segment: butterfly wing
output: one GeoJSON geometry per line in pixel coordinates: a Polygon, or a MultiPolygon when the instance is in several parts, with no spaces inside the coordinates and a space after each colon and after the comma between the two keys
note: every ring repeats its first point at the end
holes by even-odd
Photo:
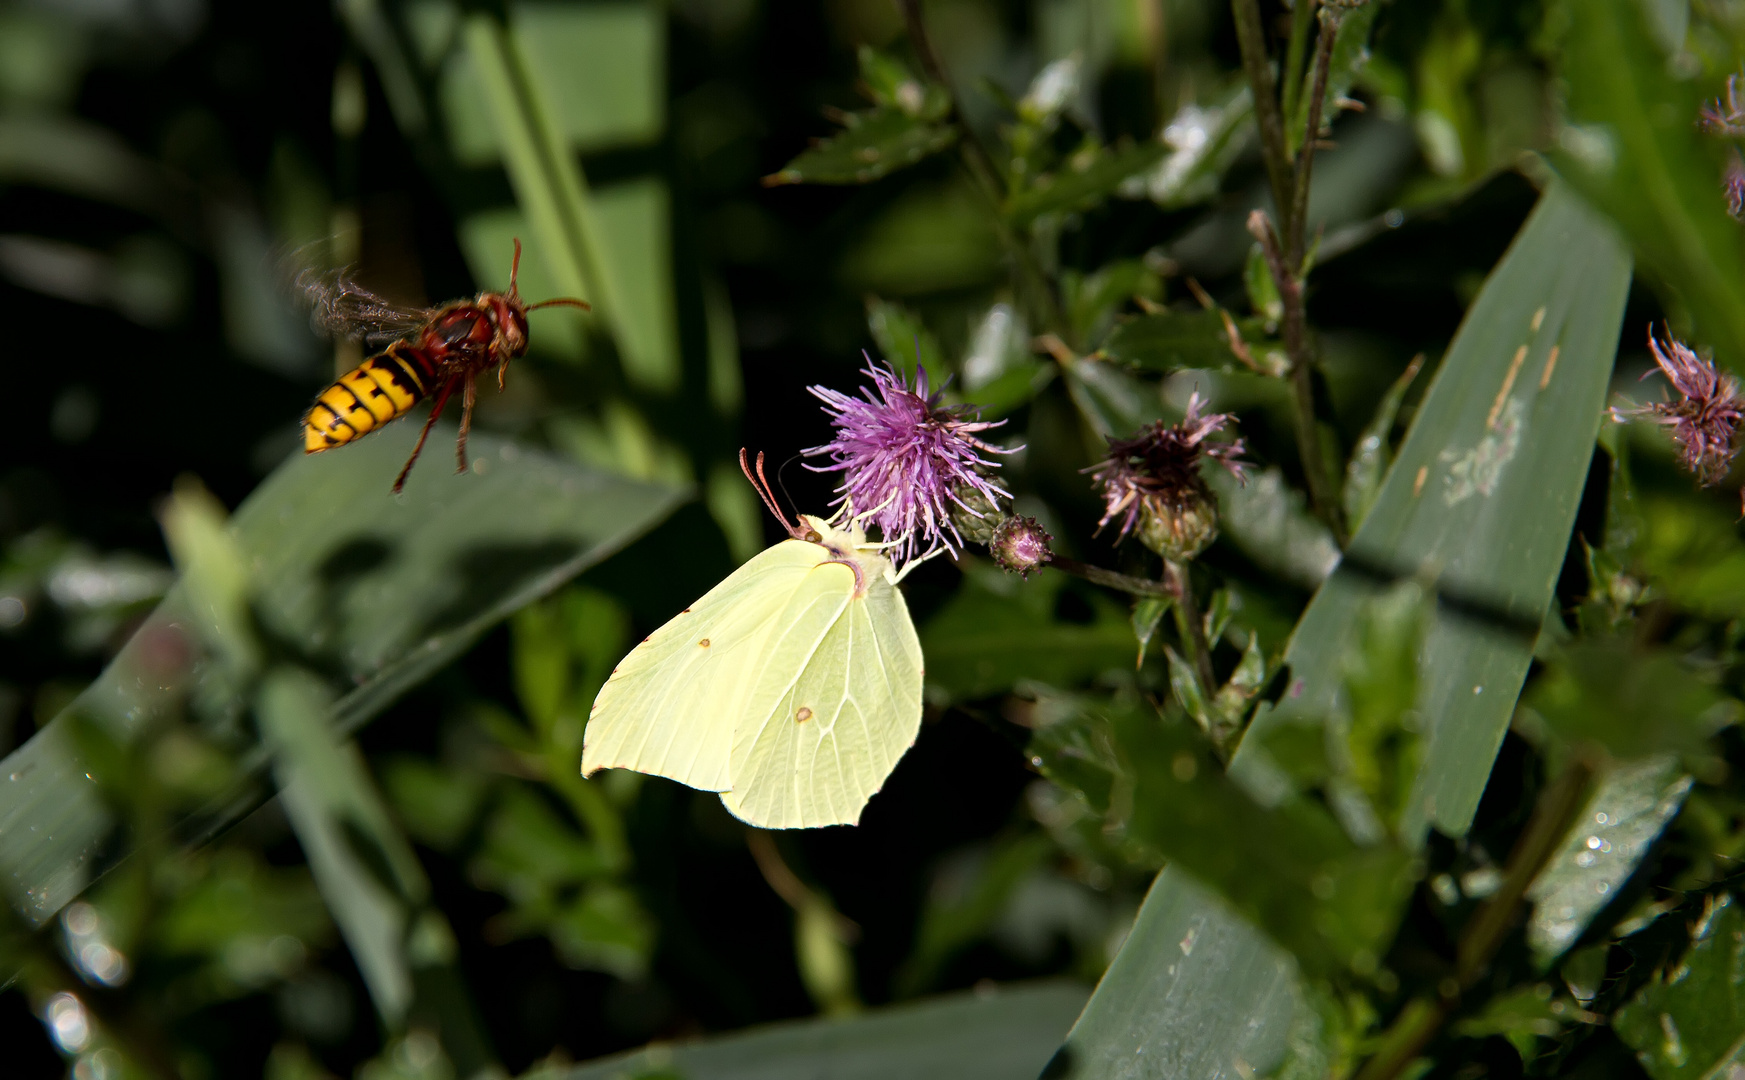
{"type": "Polygon", "coordinates": [[[582,775],[616,767],[663,776],[702,790],[727,790],[734,728],[760,672],[770,667],[768,641],[795,594],[808,579],[808,573],[829,555],[817,545],[790,539],[763,551],[642,642],[619,664],[596,697],[584,735],[582,775]]]}
{"type": "Polygon", "coordinates": [[[868,799],[878,791],[918,732],[922,706],[923,654],[900,591],[881,574],[874,577],[864,597],[853,597],[853,572],[844,566],[818,566],[795,593],[767,644],[772,656],[804,656],[804,663],[792,679],[775,666],[764,670],[750,698],[748,714],[736,732],[731,755],[731,790],[722,792],[722,802],[736,817],[763,828],[792,828],[856,823],[868,799]]]}

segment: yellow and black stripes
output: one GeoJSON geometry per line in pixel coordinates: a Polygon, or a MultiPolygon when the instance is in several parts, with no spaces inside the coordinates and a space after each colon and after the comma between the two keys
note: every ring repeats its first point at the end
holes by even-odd
{"type": "Polygon", "coordinates": [[[408,342],[396,342],[382,353],[365,361],[324,390],[304,418],[306,453],[313,453],[342,445],[407,412],[429,392],[432,372],[408,342]]]}

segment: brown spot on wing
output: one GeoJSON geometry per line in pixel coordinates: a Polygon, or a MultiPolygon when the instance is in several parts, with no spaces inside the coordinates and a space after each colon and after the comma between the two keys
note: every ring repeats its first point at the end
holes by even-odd
{"type": "Polygon", "coordinates": [[[808,707],[802,706],[797,711],[795,715],[796,722],[804,723],[813,716],[813,711],[808,707]]]}
{"type": "Polygon", "coordinates": [[[709,648],[711,644],[710,639],[704,638],[699,640],[699,645],[704,648],[709,648]]]}

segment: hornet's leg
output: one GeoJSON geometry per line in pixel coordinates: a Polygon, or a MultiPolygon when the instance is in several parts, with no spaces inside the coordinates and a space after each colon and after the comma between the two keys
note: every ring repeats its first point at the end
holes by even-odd
{"type": "Polygon", "coordinates": [[[439,418],[447,401],[455,386],[455,380],[451,379],[443,385],[439,392],[431,413],[422,430],[412,453],[396,480],[392,488],[393,494],[399,494],[409,474],[421,451],[428,433],[439,418]]]}
{"type": "Polygon", "coordinates": [[[463,410],[457,443],[457,473],[464,473],[467,469],[466,447],[474,408],[477,396],[475,377],[471,374],[464,376],[463,410]]]}

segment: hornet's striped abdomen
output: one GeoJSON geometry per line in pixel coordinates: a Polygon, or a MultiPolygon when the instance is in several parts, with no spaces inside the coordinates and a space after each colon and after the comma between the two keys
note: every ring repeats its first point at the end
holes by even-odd
{"type": "Polygon", "coordinates": [[[397,342],[343,376],[321,393],[305,417],[305,451],[313,453],[343,445],[406,413],[429,392],[433,373],[424,357],[407,342],[397,342]]]}

